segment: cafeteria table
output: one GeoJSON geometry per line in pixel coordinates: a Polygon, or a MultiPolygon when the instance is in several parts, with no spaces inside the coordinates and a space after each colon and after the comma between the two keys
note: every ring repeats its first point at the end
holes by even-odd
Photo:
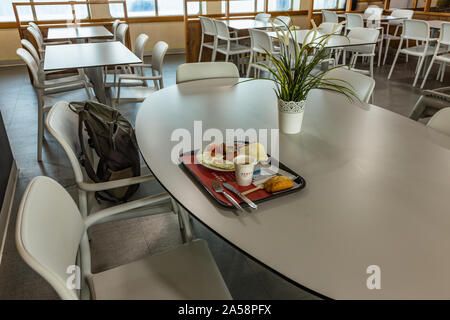
{"type": "Polygon", "coordinates": [[[225,135],[225,129],[278,129],[277,99],[273,91],[273,83],[266,80],[258,80],[236,84],[236,79],[209,79],[183,83],[159,90],[146,99],[137,114],[136,123],[137,140],[142,155],[155,177],[179,204],[213,232],[249,256],[290,281],[323,297],[338,299],[450,299],[450,235],[449,231],[450,223],[450,138],[419,123],[377,106],[352,103],[344,96],[329,91],[313,90],[308,96],[301,133],[292,135],[279,134],[279,160],[306,179],[306,186],[303,190],[259,204],[257,210],[242,214],[221,206],[176,162],[177,146],[186,145],[184,152],[199,147],[198,141],[193,141],[194,136],[199,137],[208,129],[218,129],[225,135]],[[381,289],[371,289],[367,282],[376,266],[381,272],[381,289]],[[193,124],[202,119],[201,129],[193,124]],[[191,134],[180,140],[180,133],[191,134]]]}
{"type": "Polygon", "coordinates": [[[55,27],[49,28],[47,38],[49,40],[59,40],[64,39],[79,40],[83,40],[93,38],[100,38],[111,37],[114,35],[103,26],[86,26],[82,27],[55,27]]]}
{"type": "Polygon", "coordinates": [[[141,59],[137,56],[119,41],[109,41],[111,42],[85,43],[61,45],[47,45],[44,63],[44,71],[48,71],[66,69],[86,68],[86,73],[93,84],[95,93],[100,103],[107,103],[105,88],[104,84],[103,67],[108,66],[112,66],[133,64],[142,63],[141,59]]]}

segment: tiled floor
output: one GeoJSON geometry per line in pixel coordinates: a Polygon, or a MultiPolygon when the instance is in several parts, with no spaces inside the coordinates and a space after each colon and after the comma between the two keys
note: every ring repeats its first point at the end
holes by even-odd
{"type": "MultiPolygon", "coordinates": [[[[2,264],[0,266],[0,299],[57,299],[57,295],[45,281],[29,268],[25,264],[18,255],[14,243],[14,230],[17,206],[24,189],[29,181],[37,175],[46,175],[55,179],[65,186],[72,194],[76,194],[72,170],[63,151],[52,137],[47,133],[42,163],[36,163],[36,99],[24,66],[0,68],[0,109],[4,118],[14,155],[20,171],[19,181],[2,264]]],[[[145,254],[159,252],[181,243],[176,216],[169,213],[121,222],[107,223],[92,231],[93,271],[101,271],[137,259],[145,254]]],[[[217,237],[202,225],[194,221],[194,226],[198,237],[206,239],[233,297],[237,299],[315,299],[316,297],[294,286],[250,259],[217,237]]],[[[374,98],[374,104],[403,115],[407,115],[419,97],[420,90],[412,87],[415,62],[412,58],[407,65],[404,59],[400,59],[391,80],[386,81],[391,59],[388,59],[387,65],[375,69],[376,84],[374,98]]],[[[165,86],[175,84],[175,72],[177,65],[184,61],[184,55],[171,55],[166,57],[164,72],[165,86]]],[[[444,85],[432,79],[437,73],[434,69],[427,84],[427,88],[432,88],[450,85],[448,71],[444,85]]],[[[124,113],[133,123],[137,107],[132,104],[120,106],[124,113]]]]}

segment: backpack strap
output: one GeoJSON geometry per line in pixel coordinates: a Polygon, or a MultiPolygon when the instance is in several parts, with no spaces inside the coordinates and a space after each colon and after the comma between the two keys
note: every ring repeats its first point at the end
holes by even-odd
{"type": "Polygon", "coordinates": [[[87,155],[84,139],[83,132],[83,123],[87,123],[86,119],[86,115],[89,116],[89,113],[85,111],[81,111],[80,113],[79,111],[79,121],[78,132],[79,140],[82,152],[82,159],[80,159],[80,160],[86,171],[88,175],[95,183],[99,183],[101,182],[98,178],[93,168],[90,160],[87,155]]]}

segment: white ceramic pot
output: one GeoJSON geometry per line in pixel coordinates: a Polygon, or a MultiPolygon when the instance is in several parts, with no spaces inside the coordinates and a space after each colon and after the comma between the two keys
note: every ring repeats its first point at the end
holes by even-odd
{"type": "Polygon", "coordinates": [[[287,102],[280,99],[278,101],[278,106],[279,128],[282,133],[289,134],[295,134],[300,132],[301,130],[303,118],[305,103],[306,105],[306,100],[298,102],[292,101],[287,102]]]}

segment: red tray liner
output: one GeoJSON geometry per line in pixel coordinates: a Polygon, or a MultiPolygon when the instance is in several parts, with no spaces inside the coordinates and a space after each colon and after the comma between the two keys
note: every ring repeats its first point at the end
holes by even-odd
{"type": "MultiPolygon", "coordinates": [[[[237,185],[235,177],[234,172],[225,172],[209,169],[199,164],[194,163],[194,159],[195,155],[184,155],[180,157],[183,162],[201,183],[207,188],[221,201],[229,205],[233,204],[224,196],[220,193],[215,192],[212,188],[210,181],[212,179],[218,179],[223,182],[227,182],[234,186],[238,191],[243,192],[250,189],[257,187],[253,184],[245,187],[237,185]]],[[[272,194],[267,192],[263,189],[261,189],[246,195],[250,200],[255,201],[270,197],[272,194]]],[[[230,195],[239,203],[243,203],[244,201],[230,191],[225,188],[223,189],[230,195]]]]}

